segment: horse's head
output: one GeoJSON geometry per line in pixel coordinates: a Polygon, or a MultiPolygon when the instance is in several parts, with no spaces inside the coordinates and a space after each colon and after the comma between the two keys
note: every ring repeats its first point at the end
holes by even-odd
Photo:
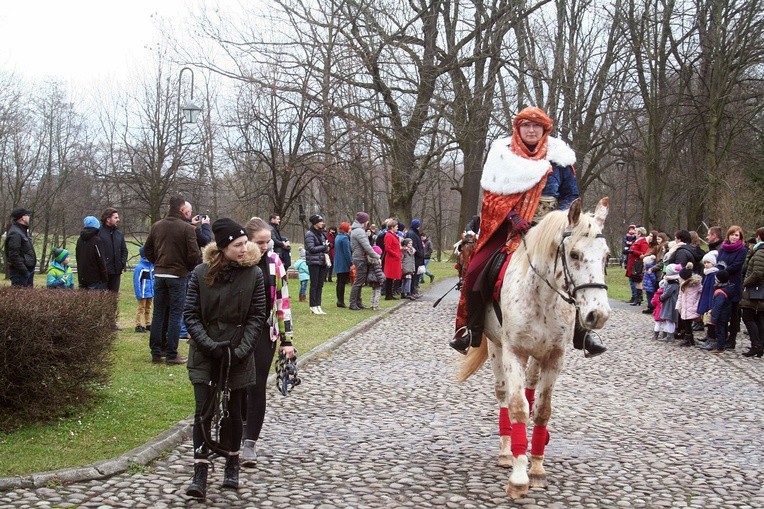
{"type": "Polygon", "coordinates": [[[528,232],[526,247],[528,268],[536,272],[547,281],[564,300],[578,308],[582,325],[589,329],[602,328],[609,317],[610,311],[605,280],[605,272],[609,251],[602,231],[608,212],[609,199],[605,197],[598,204],[594,214],[583,214],[580,200],[576,200],[567,212],[557,211],[547,214],[541,222],[528,232]]]}
{"type": "Polygon", "coordinates": [[[563,235],[559,256],[562,265],[564,285],[569,295],[574,299],[579,311],[582,325],[588,329],[601,329],[609,317],[610,311],[605,278],[608,257],[610,252],[602,232],[605,220],[608,214],[609,198],[604,196],[599,202],[593,214],[582,214],[580,199],[574,202],[568,212],[568,228],[563,235]]]}

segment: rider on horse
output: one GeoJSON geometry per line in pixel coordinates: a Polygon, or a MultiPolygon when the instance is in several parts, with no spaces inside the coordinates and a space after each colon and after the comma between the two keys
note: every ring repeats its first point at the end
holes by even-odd
{"type": "MultiPolygon", "coordinates": [[[[528,107],[519,112],[513,121],[513,133],[511,137],[497,140],[492,145],[484,167],[481,183],[484,192],[478,240],[470,260],[457,311],[455,335],[449,345],[463,354],[471,346],[479,346],[483,333],[486,303],[481,294],[481,273],[494,253],[505,246],[509,255],[515,251],[524,233],[547,213],[555,209],[566,210],[579,195],[574,169],[575,153],[566,143],[550,136],[554,122],[540,108],[528,107]]],[[[606,351],[606,347],[596,340],[576,321],[574,348],[585,349],[588,357],[598,355],[606,351]]]]}

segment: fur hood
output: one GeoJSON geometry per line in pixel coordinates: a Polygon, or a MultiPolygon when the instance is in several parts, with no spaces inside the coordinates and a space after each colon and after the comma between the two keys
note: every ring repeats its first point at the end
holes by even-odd
{"type": "Polygon", "coordinates": [[[575,152],[563,141],[550,136],[548,140],[547,159],[532,160],[521,157],[515,154],[509,149],[511,138],[502,138],[493,142],[483,169],[483,174],[481,180],[481,187],[488,191],[504,195],[520,193],[528,190],[535,186],[547,173],[550,169],[550,162],[564,167],[573,165],[575,161],[575,152]]]}
{"type": "Polygon", "coordinates": [[[702,279],[700,275],[693,273],[693,274],[690,278],[686,280],[681,284],[681,288],[699,286],[701,286],[702,282],[702,279]]]}
{"type": "MultiPolygon", "coordinates": [[[[239,265],[247,267],[257,265],[262,257],[259,249],[255,243],[248,241],[247,244],[247,256],[239,265]]],[[[210,263],[213,253],[220,250],[218,249],[215,241],[212,241],[204,247],[202,255],[203,263],[210,263]]]]}

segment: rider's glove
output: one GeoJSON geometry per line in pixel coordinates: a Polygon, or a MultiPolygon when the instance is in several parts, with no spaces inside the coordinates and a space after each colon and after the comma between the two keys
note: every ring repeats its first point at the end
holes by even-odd
{"type": "Polygon", "coordinates": [[[512,233],[524,234],[531,228],[531,224],[518,214],[515,210],[511,210],[507,215],[507,220],[511,223],[512,233]]]}

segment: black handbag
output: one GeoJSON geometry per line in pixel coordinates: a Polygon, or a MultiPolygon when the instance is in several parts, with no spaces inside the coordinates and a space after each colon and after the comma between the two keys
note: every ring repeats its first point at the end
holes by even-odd
{"type": "Polygon", "coordinates": [[[644,264],[642,260],[635,260],[632,266],[632,275],[635,276],[642,275],[642,274],[644,270],[644,264]]]}
{"type": "Polygon", "coordinates": [[[764,285],[759,285],[752,287],[748,287],[745,289],[748,293],[748,300],[764,300],[764,285]]]}

